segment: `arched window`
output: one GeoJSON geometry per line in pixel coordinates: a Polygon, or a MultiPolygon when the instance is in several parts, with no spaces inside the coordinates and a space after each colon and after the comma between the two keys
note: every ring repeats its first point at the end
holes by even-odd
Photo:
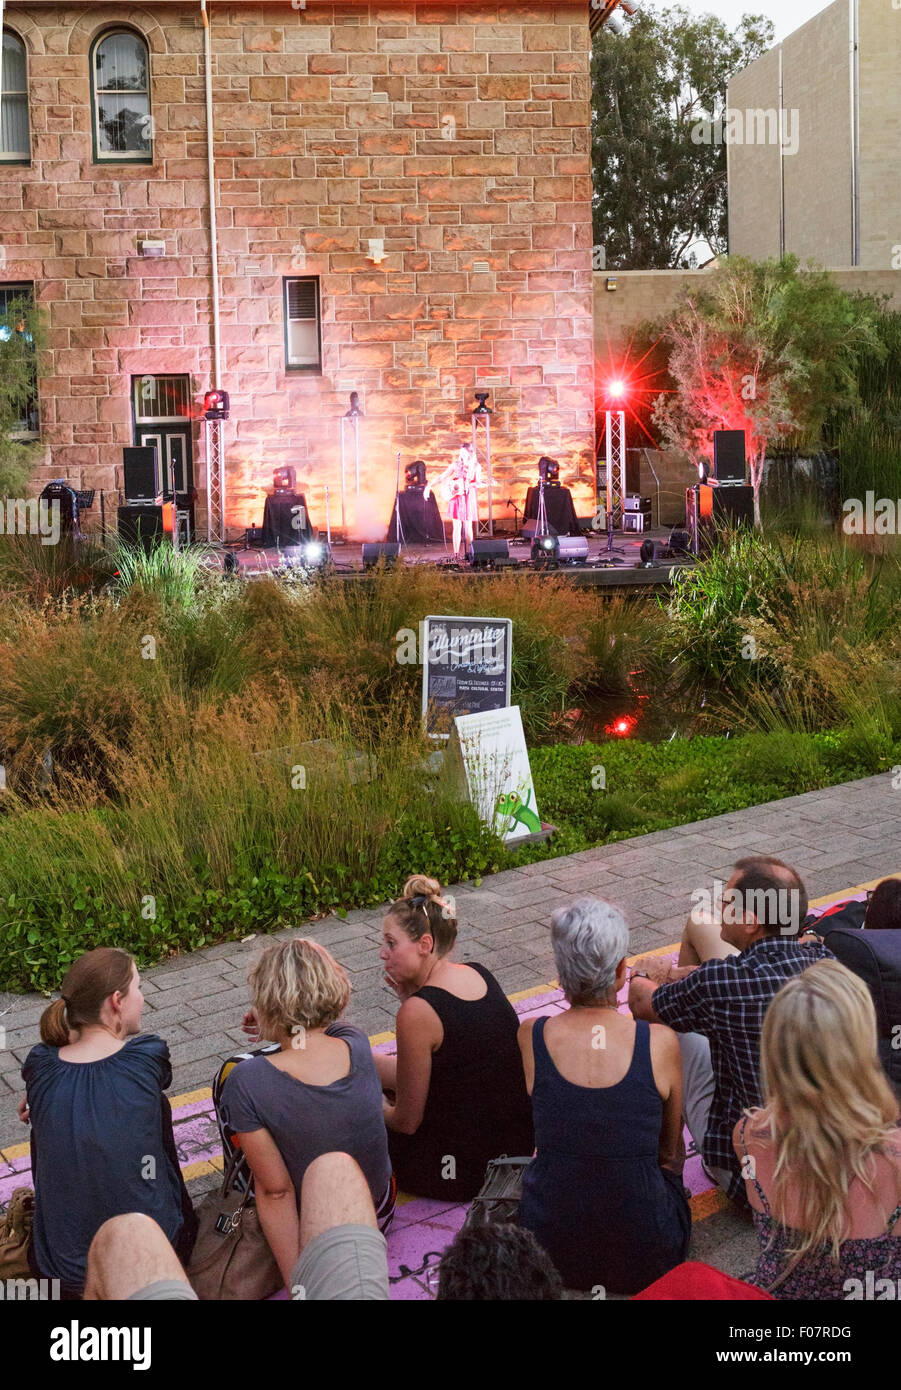
{"type": "Polygon", "coordinates": [[[4,30],[2,36],[2,101],[0,105],[0,159],[4,162],[29,163],[31,155],[27,89],[26,56],[25,46],[15,34],[4,30]]]}
{"type": "Polygon", "coordinates": [[[152,120],[150,108],[149,51],[143,39],[132,31],[123,30],[106,33],[95,42],[91,56],[95,162],[152,162],[152,120]]]}

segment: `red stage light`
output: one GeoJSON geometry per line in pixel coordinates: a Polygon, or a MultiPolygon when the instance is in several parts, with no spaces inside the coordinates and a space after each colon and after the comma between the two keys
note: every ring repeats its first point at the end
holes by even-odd
{"type": "Polygon", "coordinates": [[[609,383],[608,390],[609,395],[615,399],[622,399],[626,394],[626,383],[620,379],[614,379],[609,383]]]}
{"type": "Polygon", "coordinates": [[[634,716],[621,716],[606,726],[605,732],[612,736],[627,737],[631,734],[635,727],[637,721],[634,716]]]}

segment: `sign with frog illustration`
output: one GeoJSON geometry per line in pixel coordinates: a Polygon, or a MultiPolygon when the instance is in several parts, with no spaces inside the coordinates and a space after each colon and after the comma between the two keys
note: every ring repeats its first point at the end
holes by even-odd
{"type": "Polygon", "coordinates": [[[469,796],[481,819],[508,843],[540,831],[542,827],[538,811],[519,706],[456,717],[454,725],[469,796]]]}

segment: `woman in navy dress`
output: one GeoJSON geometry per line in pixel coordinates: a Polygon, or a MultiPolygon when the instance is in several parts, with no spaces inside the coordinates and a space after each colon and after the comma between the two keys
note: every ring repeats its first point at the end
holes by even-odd
{"type": "Polygon", "coordinates": [[[552,914],[552,941],[559,980],[571,1008],[555,1017],[530,1020],[520,1026],[519,1038],[528,1089],[532,1097],[537,1155],[524,1175],[520,1219],[550,1254],[566,1287],[630,1295],[639,1292],[685,1259],[692,1220],[682,1185],[680,1153],[682,1094],[681,1056],[676,1035],[664,1025],[650,1025],[617,1011],[616,995],[625,983],[629,928],[612,906],[586,897],[552,914]]]}

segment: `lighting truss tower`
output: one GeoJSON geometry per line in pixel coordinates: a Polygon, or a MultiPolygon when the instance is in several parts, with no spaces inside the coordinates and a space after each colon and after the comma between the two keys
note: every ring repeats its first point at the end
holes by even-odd
{"type": "Polygon", "coordinates": [[[225,508],[226,502],[224,460],[222,441],[222,420],[206,420],[207,442],[208,518],[208,541],[212,544],[222,544],[225,539],[225,508]]]}
{"type": "Polygon", "coordinates": [[[475,535],[493,537],[493,487],[491,445],[491,429],[490,424],[492,411],[486,404],[487,392],[477,393],[478,406],[472,411],[472,442],[477,460],[479,456],[477,433],[479,422],[483,424],[485,448],[485,467],[484,471],[487,482],[488,496],[488,522],[476,521],[475,535]]]}
{"type": "Polygon", "coordinates": [[[624,411],[614,411],[607,409],[606,414],[606,503],[608,519],[622,516],[626,476],[626,432],[624,411]]]}

